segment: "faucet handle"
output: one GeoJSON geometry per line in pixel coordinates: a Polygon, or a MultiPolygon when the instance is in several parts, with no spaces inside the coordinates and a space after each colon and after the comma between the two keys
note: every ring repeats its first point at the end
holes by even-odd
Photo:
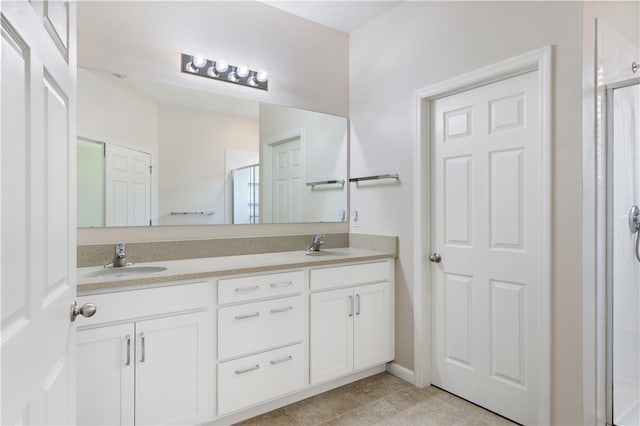
{"type": "Polygon", "coordinates": [[[115,246],[115,257],[118,258],[125,258],[126,256],[126,248],[125,243],[117,243],[115,246]]]}

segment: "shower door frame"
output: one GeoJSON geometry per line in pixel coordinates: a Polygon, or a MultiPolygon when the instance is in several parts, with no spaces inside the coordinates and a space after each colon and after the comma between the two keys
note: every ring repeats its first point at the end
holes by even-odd
{"type": "Polygon", "coordinates": [[[606,425],[615,425],[614,421],[613,402],[614,395],[613,382],[613,333],[614,329],[613,318],[613,216],[613,115],[613,91],[619,89],[640,84],[640,76],[631,79],[609,84],[605,86],[606,98],[606,150],[605,154],[606,158],[606,226],[606,295],[607,299],[606,306],[606,370],[605,375],[606,425]]]}

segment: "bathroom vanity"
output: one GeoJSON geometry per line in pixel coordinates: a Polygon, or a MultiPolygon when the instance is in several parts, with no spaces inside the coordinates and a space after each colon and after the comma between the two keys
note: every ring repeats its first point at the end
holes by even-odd
{"type": "Polygon", "coordinates": [[[351,248],[333,248],[310,256],[298,251],[143,263],[135,266],[167,268],[161,272],[122,274],[92,277],[101,267],[79,268],[78,273],[78,303],[96,303],[97,313],[92,318],[78,318],[78,424],[175,424],[230,423],[242,420],[384,370],[385,364],[394,358],[394,259],[397,253],[351,248]]]}

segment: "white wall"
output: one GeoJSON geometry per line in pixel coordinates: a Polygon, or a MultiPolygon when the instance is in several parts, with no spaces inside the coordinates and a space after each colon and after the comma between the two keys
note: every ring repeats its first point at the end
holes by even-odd
{"type": "Polygon", "coordinates": [[[159,159],[158,163],[159,187],[159,225],[224,224],[227,210],[226,187],[228,176],[225,172],[225,150],[259,151],[258,119],[243,117],[203,110],[164,105],[159,106],[159,159]],[[210,216],[192,215],[184,215],[171,216],[169,212],[200,211],[212,211],[216,213],[210,216]]]}
{"type": "MultiPolygon", "coordinates": [[[[77,2],[78,61],[80,65],[117,72],[167,83],[277,104],[347,116],[349,108],[348,50],[349,39],[347,34],[305,20],[258,2],[197,2],[110,1],[106,2],[77,2]],[[269,70],[269,92],[263,91],[180,73],[180,56],[183,52],[203,55],[212,59],[223,57],[233,64],[245,63],[253,69],[262,68],[269,70]]],[[[180,228],[172,229],[153,228],[133,233],[127,229],[111,229],[109,233],[95,229],[78,231],[78,242],[104,242],[161,239],[184,235],[180,228]]],[[[203,227],[196,233],[202,237],[242,234],[248,232],[238,227],[217,226],[209,228],[203,227]]],[[[273,226],[257,225],[252,232],[287,234],[300,232],[299,226],[283,225],[273,226]]],[[[347,231],[346,224],[333,225],[304,225],[305,232],[347,231]]]]}
{"type": "MultiPolygon", "coordinates": [[[[158,159],[158,107],[156,103],[123,87],[103,73],[96,73],[79,67],[77,82],[77,124],[78,136],[102,142],[111,143],[151,154],[152,166],[156,168],[158,159]]],[[[151,209],[153,223],[157,222],[158,203],[158,184],[157,175],[152,175],[152,202],[151,209]]]]}
{"type": "MultiPolygon", "coordinates": [[[[263,149],[260,149],[262,170],[266,172],[271,170],[269,150],[264,148],[265,142],[294,131],[301,131],[304,135],[304,149],[303,204],[303,222],[332,221],[340,220],[338,216],[339,210],[347,210],[347,149],[347,118],[262,103],[260,103],[260,137],[263,149]],[[319,186],[312,190],[305,182],[345,179],[345,186],[334,185],[319,186]]],[[[271,191],[269,179],[263,179],[263,204],[262,219],[267,222],[271,221],[270,203],[271,191]]]]}
{"type": "Polygon", "coordinates": [[[258,2],[216,1],[203,2],[167,1],[94,1],[77,3],[79,65],[123,73],[134,76],[213,91],[219,93],[346,116],[348,111],[348,34],[319,25],[258,2]],[[269,73],[269,92],[263,91],[180,73],[180,53],[200,54],[211,59],[224,58],[231,64],[244,63],[253,69],[266,69],[269,73]]]}
{"type": "Polygon", "coordinates": [[[582,4],[575,2],[405,2],[350,35],[351,176],[393,172],[400,172],[400,183],[363,189],[351,188],[351,208],[359,211],[359,228],[352,228],[352,232],[399,235],[400,242],[396,281],[396,362],[413,369],[413,278],[413,152],[416,124],[414,95],[416,90],[452,77],[546,45],[553,45],[552,216],[552,355],[552,424],[582,424],[581,312],[581,217],[575,206],[581,206],[581,126],[582,4]]]}

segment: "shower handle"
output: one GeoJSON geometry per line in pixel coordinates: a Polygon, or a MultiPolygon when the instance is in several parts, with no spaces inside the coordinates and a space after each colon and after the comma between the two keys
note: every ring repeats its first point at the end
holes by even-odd
{"type": "Polygon", "coordinates": [[[640,230],[640,209],[636,204],[630,207],[628,215],[628,220],[630,231],[633,233],[638,233],[640,230]]]}
{"type": "Polygon", "coordinates": [[[629,215],[628,220],[630,230],[635,236],[635,256],[639,263],[640,261],[640,209],[637,205],[633,205],[629,210],[629,215]]]}

